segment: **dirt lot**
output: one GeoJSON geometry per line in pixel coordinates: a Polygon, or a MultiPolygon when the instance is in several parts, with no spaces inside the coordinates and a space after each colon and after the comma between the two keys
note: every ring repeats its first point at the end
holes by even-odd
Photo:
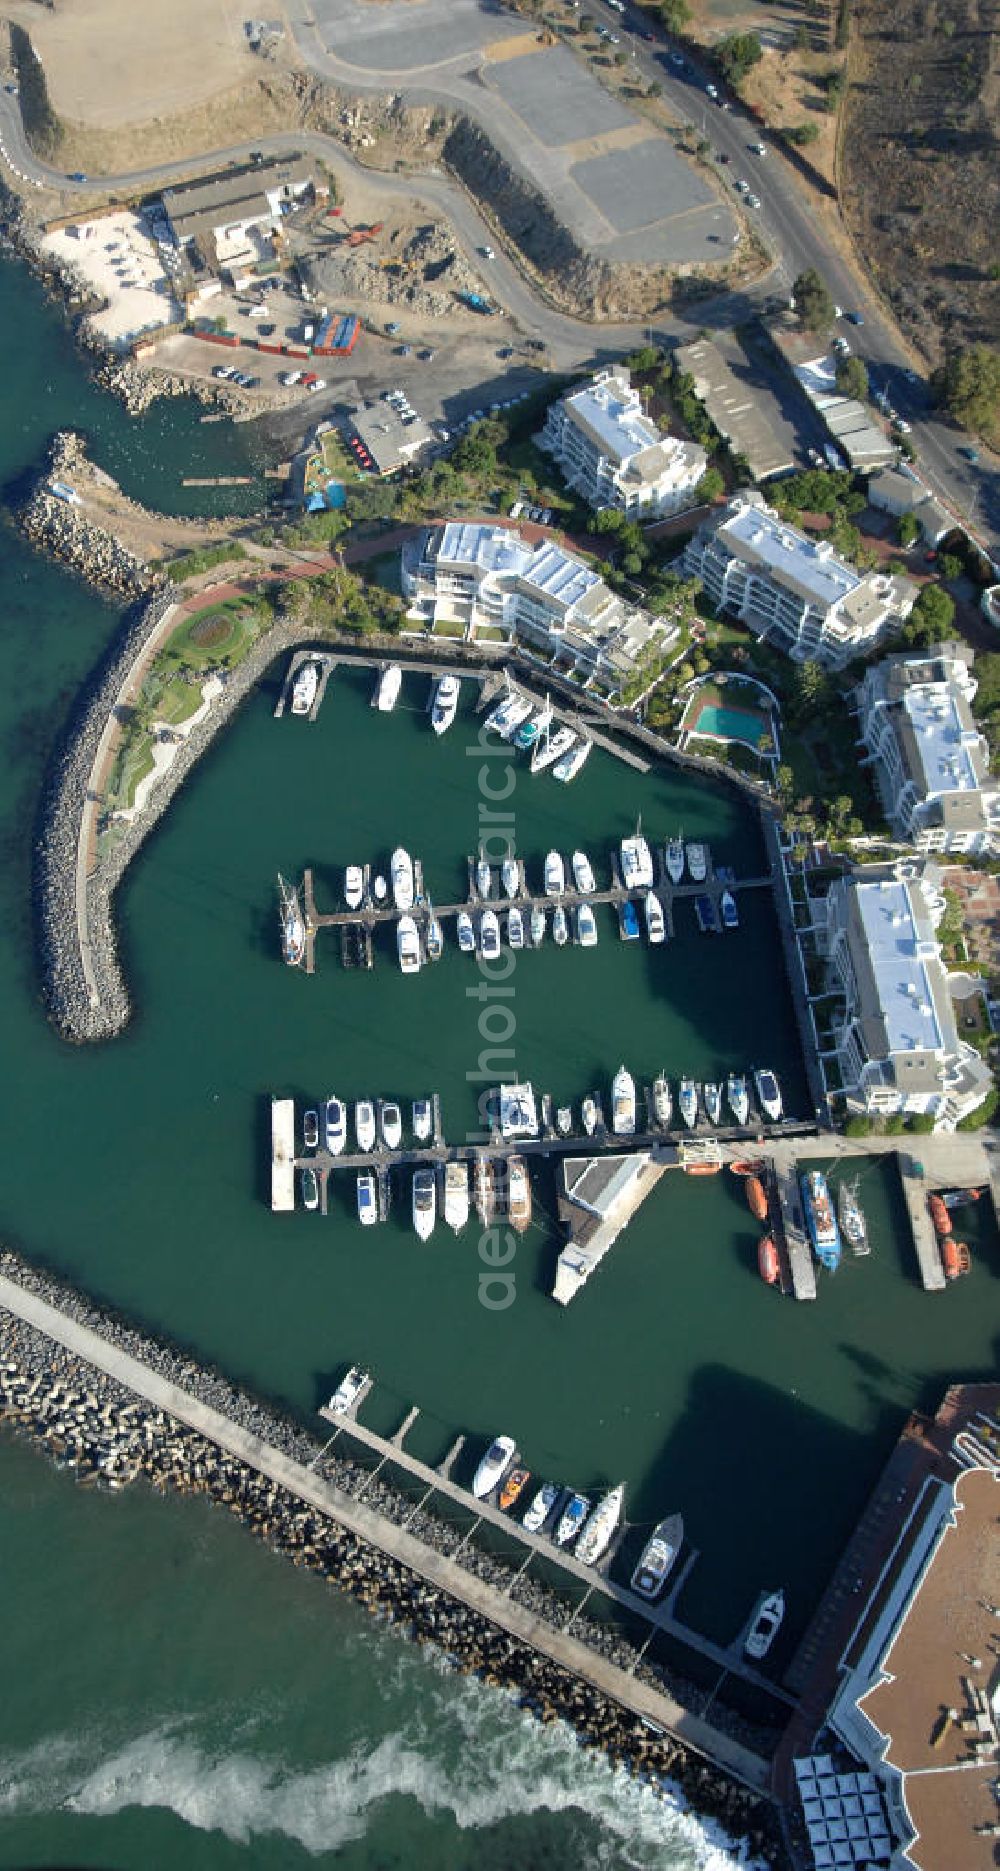
{"type": "Polygon", "coordinates": [[[898,317],[931,361],[937,362],[946,344],[1000,339],[1000,283],[988,275],[997,257],[996,231],[1000,197],[1000,148],[997,141],[1000,80],[995,50],[1000,32],[1000,0],[897,0],[888,33],[884,0],[857,0],[850,63],[851,78],[843,143],[843,210],[857,244],[887,289],[898,317]]]}
{"type": "Polygon", "coordinates": [[[138,0],[62,0],[51,10],[25,0],[16,0],[4,12],[28,31],[45,70],[52,107],[60,117],[86,127],[107,129],[185,110],[247,79],[256,57],[248,48],[244,25],[249,9],[237,0],[138,0]]]}

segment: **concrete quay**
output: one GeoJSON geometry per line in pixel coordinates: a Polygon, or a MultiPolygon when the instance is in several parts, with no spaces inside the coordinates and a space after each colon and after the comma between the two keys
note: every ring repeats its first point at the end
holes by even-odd
{"type": "Polygon", "coordinates": [[[563,1630],[555,1629],[512,1597],[372,1509],[164,1375],[20,1282],[0,1273],[0,1308],[245,1466],[421,1580],[603,1696],[648,1727],[668,1733],[759,1795],[769,1794],[769,1764],[762,1756],[563,1630]]]}

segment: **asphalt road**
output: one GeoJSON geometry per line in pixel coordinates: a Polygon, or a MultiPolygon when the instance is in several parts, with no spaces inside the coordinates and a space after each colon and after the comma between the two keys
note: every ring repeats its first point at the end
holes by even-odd
{"type": "MultiPolygon", "coordinates": [[[[671,63],[666,39],[647,42],[601,0],[590,7],[634,56],[637,73],[662,84],[666,100],[682,119],[703,127],[713,149],[729,156],[728,173],[745,177],[761,198],[761,230],[778,258],[768,281],[645,325],[594,325],[554,311],[539,298],[501,251],[491,265],[494,294],[526,332],[545,341],[556,370],[584,369],[645,341],[674,342],[708,326],[739,324],[775,296],[784,296],[797,273],[813,266],[823,275],[837,304],[862,313],[864,325],[850,328],[852,349],[865,360],[874,382],[888,388],[894,407],[911,423],[918,468],[935,493],[963,520],[1000,565],[1000,477],[990,464],[971,465],[957,452],[967,438],[933,414],[926,384],[912,381],[910,358],[900,336],[858,270],[828,247],[793,166],[773,144],[764,159],[751,153],[750,144],[762,139],[760,130],[736,106],[726,111],[707,97],[705,73],[688,62],[683,73],[671,63]]],[[[274,154],[305,149],[397,201],[419,201],[448,219],[470,256],[490,241],[490,231],[468,195],[438,171],[405,178],[375,173],[355,161],[337,140],[318,133],[287,133],[203,153],[199,162],[220,164],[245,158],[253,146],[274,154]]],[[[91,197],[95,182],[77,183],[37,159],[26,142],[17,96],[0,91],[0,149],[16,172],[29,182],[91,197]]],[[[100,178],[101,186],[113,190],[151,188],[192,170],[192,159],[100,178]]],[[[409,73],[406,96],[425,101],[455,92],[454,80],[467,75],[440,68],[409,73]]],[[[350,68],[351,81],[360,89],[385,90],[386,74],[350,68]]],[[[334,76],[338,62],[300,45],[310,65],[334,76]]]]}

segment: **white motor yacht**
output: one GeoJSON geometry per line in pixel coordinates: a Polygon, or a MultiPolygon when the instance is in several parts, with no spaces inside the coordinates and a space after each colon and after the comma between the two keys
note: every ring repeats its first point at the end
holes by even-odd
{"type": "Polygon", "coordinates": [[[726,1090],[727,1100],[736,1123],[741,1126],[746,1126],[749,1121],[750,1109],[748,1088],[746,1078],[732,1072],[727,1079],[726,1090]]]}
{"type": "Polygon", "coordinates": [[[319,1185],[317,1176],[315,1171],[310,1165],[300,1171],[300,1183],[303,1203],[306,1210],[315,1211],[319,1204],[319,1185]]]}
{"type": "Polygon", "coordinates": [[[523,1517],[522,1523],[526,1531],[533,1533],[540,1532],[545,1522],[555,1507],[560,1495],[560,1488],[555,1483],[545,1483],[537,1491],[523,1517]]]}
{"type": "Polygon", "coordinates": [[[400,1148],[402,1141],[402,1120],[400,1106],[394,1101],[381,1101],[379,1111],[379,1120],[383,1144],[389,1149],[396,1150],[400,1148]]]}
{"type": "Polygon", "coordinates": [[[307,1109],[303,1115],[303,1139],[305,1148],[312,1150],[318,1148],[319,1136],[319,1122],[317,1109],[307,1109]]]}
{"type": "Polygon", "coordinates": [[[394,708],[399,695],[402,681],[402,670],[398,664],[393,663],[384,667],[380,672],[376,692],[376,706],[379,712],[391,712],[394,708]]]}
{"type": "Polygon", "coordinates": [[[603,1557],[621,1520],[624,1502],[624,1483],[603,1496],[589,1517],[577,1545],[575,1555],[583,1564],[594,1565],[603,1557]]]}
{"type": "Polygon", "coordinates": [[[375,1176],[370,1172],[362,1172],[358,1174],[356,1187],[358,1216],[362,1225],[369,1226],[374,1224],[378,1218],[375,1176]]]}
{"type": "Polygon", "coordinates": [[[472,953],[475,949],[475,933],[472,918],[465,910],[459,912],[456,921],[457,942],[460,951],[464,953],[472,953]]]}
{"type": "Polygon", "coordinates": [[[514,1460],[516,1453],[516,1445],[513,1439],[507,1436],[499,1436],[494,1439],[478,1466],[472,1484],[472,1492],[477,1499],[484,1499],[495,1489],[514,1460]]]}
{"type": "Polygon", "coordinates": [[[546,914],[543,908],[536,906],[531,910],[530,925],[530,937],[531,945],[537,949],[544,941],[546,926],[546,914]]]}
{"type": "Polygon", "coordinates": [[[636,1125],[636,1091],[634,1079],[622,1063],[614,1079],[612,1089],[612,1131],[617,1136],[634,1136],[636,1125]]]}
{"type": "Polygon", "coordinates": [[[644,1547],[631,1577],[631,1589],[641,1597],[653,1601],[661,1592],[682,1548],[684,1534],[682,1517],[679,1513],[670,1516],[655,1527],[652,1535],[644,1547]]]}
{"type": "Polygon", "coordinates": [[[434,733],[441,736],[454,722],[457,711],[460,691],[460,683],[457,677],[450,673],[444,675],[437,684],[434,694],[431,713],[431,720],[434,733]]]}
{"type": "Polygon", "coordinates": [[[686,846],[686,859],[688,871],[691,881],[697,883],[704,881],[707,875],[707,853],[705,845],[699,842],[689,842],[686,846]]]}
{"type": "Polygon", "coordinates": [[[553,776],[556,780],[565,783],[571,780],[580,772],[592,749],[593,743],[589,738],[584,738],[559,759],[553,768],[553,776]]]}
{"type": "Polygon", "coordinates": [[[685,1125],[689,1128],[693,1128],[697,1122],[698,1116],[698,1086],[689,1076],[681,1079],[679,1090],[679,1107],[681,1116],[685,1125]]]}
{"type": "Polygon", "coordinates": [[[421,967],[421,955],[418,929],[413,917],[409,915],[402,915],[397,926],[397,946],[400,969],[404,974],[417,973],[421,967]]]}
{"type": "Polygon", "coordinates": [[[652,945],[658,945],[664,942],[666,934],[665,920],[661,902],[651,889],[645,896],[644,907],[648,941],[652,945]]]}
{"type": "Polygon", "coordinates": [[[518,951],[524,949],[524,924],[521,910],[515,907],[510,910],[508,917],[508,942],[511,950],[518,951]]]}
{"type": "Polygon", "coordinates": [[[495,911],[489,909],[483,912],[480,923],[480,951],[483,959],[490,960],[497,959],[500,953],[500,924],[495,911]]]}
{"type": "Polygon", "coordinates": [[[449,1161],[444,1168],[444,1195],[443,1212],[446,1223],[457,1233],[465,1227],[469,1219],[470,1207],[468,1167],[464,1161],[449,1161]]]}
{"type": "Polygon", "coordinates": [[[685,864],[685,855],[684,846],[681,836],[669,840],[665,847],[665,865],[670,882],[675,886],[680,884],[683,879],[685,864]]]}
{"type": "Polygon", "coordinates": [[[590,1502],[587,1496],[572,1492],[555,1529],[555,1543],[560,1547],[570,1544],[579,1532],[590,1510],[590,1502]]]}
{"type": "Polygon", "coordinates": [[[436,1188],[434,1170],[429,1167],[421,1167],[414,1172],[412,1188],[412,1216],[414,1228],[419,1238],[426,1241],[433,1232],[436,1219],[436,1188]]]}
{"type": "Polygon", "coordinates": [[[309,714],[315,701],[319,684],[320,672],[319,665],[313,661],[308,661],[300,667],[295,677],[292,690],[291,709],[292,713],[300,716],[309,714]]]}
{"type": "Polygon", "coordinates": [[[433,1121],[432,1101],[426,1097],[413,1101],[411,1114],[413,1135],[419,1143],[429,1141],[432,1133],[433,1121]]]}
{"type": "Polygon", "coordinates": [[[532,751],[530,770],[533,775],[553,766],[570,752],[576,740],[576,736],[573,730],[564,724],[554,732],[548,731],[539,739],[532,751]]]}
{"type": "Polygon", "coordinates": [[[555,944],[560,947],[565,945],[569,936],[569,930],[566,912],[562,905],[557,905],[553,913],[552,933],[555,944]]]}
{"type": "Polygon", "coordinates": [[[327,1099],[324,1109],[324,1145],[329,1154],[338,1155],[344,1152],[347,1139],[347,1117],[346,1108],[342,1101],[332,1095],[327,1099]]]}
{"type": "Polygon", "coordinates": [[[362,1100],[355,1103],[354,1116],[355,1133],[359,1152],[367,1154],[374,1150],[376,1142],[376,1123],[374,1106],[370,1100],[362,1100]]]}
{"type": "Polygon", "coordinates": [[[597,1126],[598,1116],[598,1109],[596,1101],[593,1096],[587,1094],[582,1101],[581,1112],[582,1123],[586,1135],[592,1136],[597,1126]]]}
{"type": "Polygon", "coordinates": [[[673,1101],[669,1082],[665,1075],[661,1073],[655,1078],[653,1086],[653,1101],[654,1117],[657,1123],[665,1128],[669,1127],[672,1115],[673,1101]]]}
{"type": "Polygon", "coordinates": [[[501,868],[501,880],[504,891],[508,898],[514,898],[518,894],[520,882],[520,875],[518,861],[509,853],[502,861],[501,868]]]}
{"type": "Polygon", "coordinates": [[[783,1620],[785,1609],[785,1600],[783,1590],[766,1594],[761,1603],[753,1623],[746,1637],[744,1647],[746,1655],[757,1662],[766,1655],[783,1620]]]}
{"type": "Polygon", "coordinates": [[[758,1100],[765,1116],[772,1122],[779,1123],[783,1114],[783,1103],[780,1088],[774,1072],[766,1068],[754,1068],[754,1082],[758,1100]]]}
{"type": "Polygon", "coordinates": [[[363,869],[357,865],[348,865],[345,871],[344,886],[344,900],[348,909],[353,910],[359,909],[363,901],[364,887],[363,869]]]}
{"type": "Polygon", "coordinates": [[[654,870],[652,854],[648,842],[638,829],[634,836],[622,840],[620,846],[622,881],[627,890],[650,889],[654,881],[654,870]]]}
{"type": "Polygon", "coordinates": [[[589,859],[583,851],[577,849],[572,856],[572,867],[575,886],[578,893],[585,895],[592,893],[595,889],[595,878],[589,859]]]}
{"type": "Polygon", "coordinates": [[[544,892],[551,897],[561,895],[565,890],[566,878],[564,860],[557,850],[550,850],[546,856],[544,870],[544,892]]]}
{"type": "Polygon", "coordinates": [[[598,935],[594,914],[590,904],[582,903],[575,907],[576,941],[580,947],[589,949],[597,945],[598,935]]]}
{"type": "Polygon", "coordinates": [[[388,887],[386,879],[383,875],[377,874],[373,881],[373,893],[376,903],[380,904],[384,904],[387,898],[388,892],[388,887]]]}
{"type": "Polygon", "coordinates": [[[396,908],[401,911],[406,911],[412,908],[414,900],[414,875],[412,859],[404,848],[399,847],[392,853],[391,866],[391,876],[393,897],[396,908]]]}
{"type": "Polygon", "coordinates": [[[333,1414],[345,1413],[359,1403],[371,1382],[370,1374],[359,1367],[351,1366],[327,1403],[327,1409],[333,1414]]]}

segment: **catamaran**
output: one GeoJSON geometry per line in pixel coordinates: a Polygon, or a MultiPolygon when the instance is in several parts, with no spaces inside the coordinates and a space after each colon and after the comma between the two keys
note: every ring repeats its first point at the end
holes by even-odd
{"type": "Polygon", "coordinates": [[[644,907],[648,941],[652,946],[661,944],[665,941],[666,931],[664,913],[659,899],[651,889],[645,896],[644,907]]]}
{"type": "Polygon", "coordinates": [[[356,1192],[358,1217],[362,1225],[369,1226],[375,1224],[378,1218],[375,1175],[370,1172],[362,1172],[357,1175],[356,1192]]]}
{"type": "Polygon", "coordinates": [[[363,1154],[368,1154],[374,1150],[376,1142],[376,1123],[374,1105],[369,1099],[356,1102],[354,1113],[355,1134],[359,1151],[363,1154]]]}
{"type": "Polygon", "coordinates": [[[553,766],[569,753],[577,739],[573,730],[564,724],[553,733],[550,728],[537,741],[532,751],[530,767],[531,774],[536,774],[553,766]]]}
{"type": "Polygon", "coordinates": [[[644,1547],[630,1581],[632,1590],[640,1596],[649,1600],[655,1599],[662,1590],[681,1550],[684,1534],[682,1515],[676,1513],[658,1524],[644,1547]]]}
{"type": "Polygon", "coordinates": [[[468,1168],[464,1161],[450,1161],[444,1167],[444,1220],[457,1234],[467,1225],[470,1210],[468,1168]]]}
{"type": "Polygon", "coordinates": [[[657,1123],[665,1128],[669,1127],[672,1114],[672,1096],[669,1082],[664,1074],[660,1073],[653,1082],[653,1101],[654,1117],[657,1123]]]}
{"type": "Polygon", "coordinates": [[[578,893],[585,895],[592,893],[595,889],[595,878],[589,859],[582,850],[575,850],[572,856],[572,867],[575,886],[578,893]]]}
{"type": "Polygon", "coordinates": [[[507,1470],[513,1462],[517,1453],[515,1441],[507,1436],[499,1436],[494,1439],[478,1466],[473,1479],[472,1492],[477,1499],[487,1498],[499,1484],[507,1470]]]}
{"type": "Polygon", "coordinates": [[[400,969],[404,974],[417,973],[421,967],[421,955],[418,929],[413,917],[409,915],[402,915],[397,926],[397,946],[400,969]]]}
{"type": "Polygon", "coordinates": [[[679,885],[683,879],[685,864],[685,852],[682,838],[678,835],[667,842],[665,848],[665,864],[668,876],[673,885],[679,885]]]}
{"type": "Polygon", "coordinates": [[[480,950],[482,958],[488,960],[497,959],[500,953],[500,929],[498,917],[491,908],[483,913],[480,924],[480,950]]]}
{"type": "Polygon", "coordinates": [[[620,845],[622,880],[626,890],[648,889],[653,885],[654,879],[653,857],[648,843],[638,827],[633,837],[623,839],[620,845]]]}
{"type": "Polygon", "coordinates": [[[394,902],[398,911],[407,911],[412,908],[414,900],[414,875],[412,859],[404,848],[399,847],[392,853],[391,866],[391,878],[394,902]]]}
{"type": "Polygon", "coordinates": [[[431,1136],[433,1124],[433,1112],[431,1099],[426,1098],[413,1100],[411,1114],[413,1136],[420,1142],[426,1142],[431,1136]]]}
{"type": "Polygon", "coordinates": [[[696,1082],[689,1077],[681,1078],[679,1090],[679,1105],[680,1113],[684,1123],[689,1129],[695,1126],[698,1116],[698,1088],[696,1082]]]}
{"type": "Polygon", "coordinates": [[[379,1121],[383,1143],[387,1149],[396,1150],[400,1148],[402,1141],[402,1118],[399,1104],[394,1101],[381,1101],[379,1111],[379,1121]]]}
{"type": "Polygon", "coordinates": [[[474,926],[470,915],[464,910],[459,912],[456,921],[457,938],[459,950],[464,953],[472,953],[475,949],[475,937],[474,926]]]}
{"type": "Polygon", "coordinates": [[[517,691],[510,685],[508,680],[504,695],[485,720],[484,725],[486,731],[502,734],[507,726],[514,707],[520,698],[517,691]]]}
{"type": "Polygon", "coordinates": [[[748,1124],[750,1112],[749,1093],[746,1078],[735,1073],[729,1073],[726,1086],[726,1097],[737,1124],[744,1127],[748,1124]]]}
{"type": "Polygon", "coordinates": [[[587,1497],[577,1493],[572,1493],[556,1526],[555,1539],[557,1546],[566,1546],[574,1539],[580,1530],[590,1510],[590,1501],[587,1497]]]}
{"type": "Polygon", "coordinates": [[[560,947],[566,944],[569,934],[568,921],[565,910],[562,905],[557,905],[553,913],[553,921],[552,930],[554,943],[560,947]]]}
{"type": "Polygon", "coordinates": [[[543,736],[547,735],[552,716],[551,706],[547,701],[545,706],[538,714],[525,719],[516,730],[513,739],[515,747],[521,751],[533,750],[543,736]]]}
{"type": "Polygon", "coordinates": [[[313,661],[308,661],[302,665],[295,677],[292,690],[291,709],[293,714],[303,716],[309,714],[315,701],[319,684],[320,672],[319,665],[313,661]]]}
{"type": "Polygon", "coordinates": [[[499,731],[502,738],[509,742],[513,741],[518,729],[531,713],[534,704],[532,700],[519,695],[512,700],[505,724],[499,731]]]}
{"type": "Polygon", "coordinates": [[[780,1088],[774,1072],[766,1068],[755,1068],[753,1076],[757,1097],[764,1115],[772,1122],[780,1122],[783,1112],[783,1104],[780,1088]]]}
{"type": "Polygon", "coordinates": [[[353,910],[359,909],[363,901],[364,889],[364,874],[361,866],[355,865],[346,866],[344,881],[344,900],[348,909],[353,910]]]}
{"type": "Polygon", "coordinates": [[[590,754],[593,744],[589,738],[583,738],[557,761],[553,769],[553,777],[560,782],[569,782],[579,773],[590,754]]]}
{"type": "Polygon", "coordinates": [[[437,684],[434,695],[431,714],[432,727],[435,733],[440,736],[448,730],[454,721],[457,712],[460,690],[459,679],[452,674],[445,674],[437,684]]]}
{"type": "Polygon", "coordinates": [[[338,1155],[344,1151],[347,1138],[347,1129],[346,1106],[337,1098],[331,1095],[326,1102],[324,1109],[324,1142],[326,1150],[331,1154],[338,1155]]]}
{"type": "Polygon", "coordinates": [[[423,1166],[414,1172],[412,1190],[412,1218],[415,1231],[421,1240],[426,1241],[434,1230],[436,1216],[436,1191],[434,1169],[423,1166]]]}
{"type": "Polygon", "coordinates": [[[583,948],[591,948],[597,945],[598,939],[598,933],[593,911],[590,905],[586,903],[577,904],[574,912],[576,929],[576,942],[583,948]]]}
{"type": "Polygon", "coordinates": [[[546,855],[544,870],[544,890],[549,897],[561,895],[565,890],[566,875],[564,862],[560,852],[551,849],[546,855]]]}
{"type": "Polygon", "coordinates": [[[689,842],[686,846],[686,859],[688,871],[691,881],[696,883],[704,881],[707,875],[707,853],[705,845],[699,842],[689,842]]]}
{"type": "Polygon", "coordinates": [[[538,906],[532,909],[530,919],[530,935],[531,945],[536,948],[540,946],[544,940],[546,925],[546,915],[544,909],[538,906]]]}
{"type": "Polygon", "coordinates": [[[391,712],[394,708],[399,695],[402,681],[402,670],[398,664],[392,663],[382,668],[378,679],[375,699],[378,712],[391,712]]]}
{"type": "Polygon", "coordinates": [[[602,1497],[588,1519],[576,1547],[576,1558],[585,1564],[594,1565],[603,1557],[620,1522],[624,1503],[624,1483],[620,1485],[602,1497]]]}
{"type": "Polygon", "coordinates": [[[508,940],[511,950],[524,950],[524,926],[521,910],[515,907],[510,910],[508,917],[508,940]]]}
{"type": "Polygon", "coordinates": [[[612,1089],[613,1102],[612,1113],[612,1129],[614,1134],[620,1136],[629,1136],[635,1134],[636,1122],[636,1092],[634,1079],[622,1063],[614,1079],[612,1089]]]}

